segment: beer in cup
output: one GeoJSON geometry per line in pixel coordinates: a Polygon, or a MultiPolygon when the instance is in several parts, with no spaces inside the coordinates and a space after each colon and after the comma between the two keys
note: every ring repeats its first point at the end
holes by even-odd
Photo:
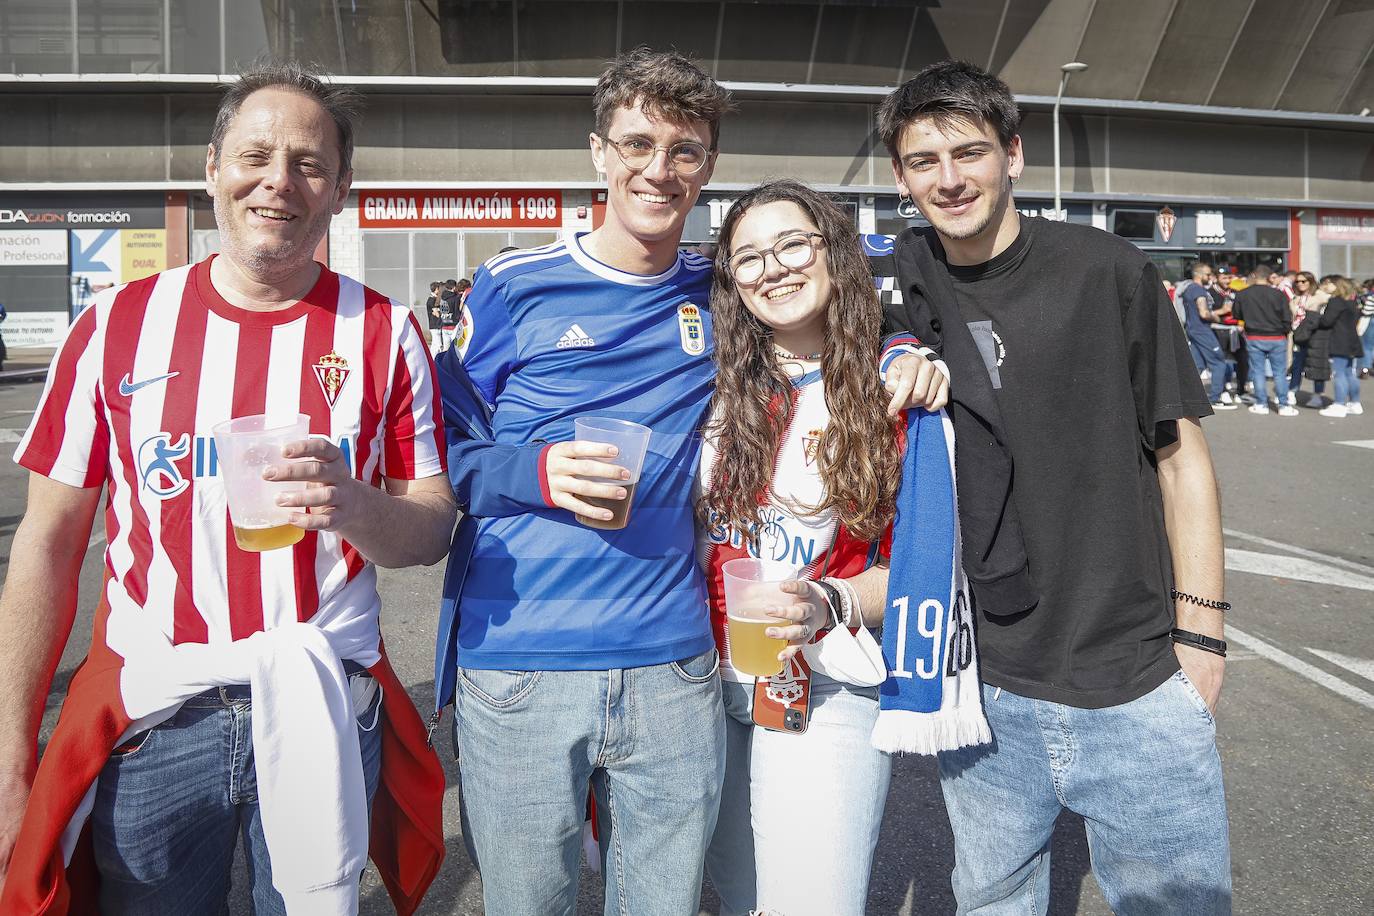
{"type": "Polygon", "coordinates": [[[792,622],[770,616],[765,609],[770,607],[789,606],[800,602],[802,597],[783,592],[780,587],[782,582],[796,578],[796,569],[787,563],[738,557],[722,564],[724,593],[727,617],[727,646],[730,663],[736,670],[749,675],[768,677],[781,673],[784,664],[777,656],[788,644],[787,640],[768,637],[764,633],[768,627],[787,626],[792,622]]]}
{"type": "Polygon", "coordinates": [[[302,510],[278,506],[275,499],[280,494],[304,491],[304,482],[264,480],[262,474],[267,467],[288,464],[281,451],[287,444],[307,439],[309,435],[309,417],[305,415],[264,415],[260,414],[233,419],[213,426],[218,465],[224,482],[229,513],[236,541],[241,550],[259,552],[293,545],[303,538],[305,530],[289,523],[291,513],[302,510]]]}
{"type": "Polygon", "coordinates": [[[603,521],[578,514],[576,520],[589,527],[606,530],[618,530],[626,527],[632,502],[639,479],[651,431],[640,424],[616,419],[596,417],[582,417],[575,420],[575,436],[577,440],[610,444],[618,449],[617,456],[598,460],[625,468],[630,472],[629,480],[614,480],[598,478],[587,478],[594,482],[621,486],[627,491],[624,499],[584,496],[578,498],[592,505],[611,510],[613,514],[610,520],[603,521]]]}

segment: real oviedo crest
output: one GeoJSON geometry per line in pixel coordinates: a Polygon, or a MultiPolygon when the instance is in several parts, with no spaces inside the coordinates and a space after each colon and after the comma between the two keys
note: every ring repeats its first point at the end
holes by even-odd
{"type": "Polygon", "coordinates": [[[685,303],[678,308],[678,318],[681,346],[684,352],[692,356],[699,356],[705,352],[706,344],[703,321],[698,307],[690,303],[685,303]]]}

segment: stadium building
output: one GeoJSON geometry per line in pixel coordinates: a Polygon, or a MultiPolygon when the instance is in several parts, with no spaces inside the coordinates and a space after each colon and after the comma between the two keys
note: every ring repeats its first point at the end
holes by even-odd
{"type": "Polygon", "coordinates": [[[422,0],[0,0],[0,297],[11,316],[2,328],[10,346],[51,343],[96,289],[203,257],[218,245],[203,179],[205,148],[222,76],[265,54],[317,62],[368,97],[357,141],[354,193],[319,257],[418,308],[432,280],[466,276],[502,247],[540,245],[564,230],[596,226],[605,205],[587,150],[594,77],[615,51],[643,44],[690,53],[735,93],[740,109],[724,123],[718,167],[689,222],[685,243],[710,243],[732,198],[766,177],[793,176],[842,196],[864,233],[892,233],[906,224],[874,121],[882,95],[926,64],[953,56],[998,72],[1019,96],[1028,166],[1016,196],[1023,211],[1054,212],[1053,113],[1066,62],[1089,65],[1068,77],[1060,109],[1062,201],[1067,218],[1123,235],[1151,253],[1173,279],[1198,257],[1246,268],[1256,262],[1364,277],[1374,275],[1374,2],[1365,0],[422,0]]]}

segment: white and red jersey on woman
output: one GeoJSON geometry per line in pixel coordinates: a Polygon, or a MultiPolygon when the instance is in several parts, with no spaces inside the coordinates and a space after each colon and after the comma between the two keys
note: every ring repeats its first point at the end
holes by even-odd
{"type": "MultiPolygon", "coordinates": [[[[727,680],[752,681],[754,677],[737,672],[730,663],[723,584],[722,565],[731,558],[750,557],[789,564],[800,578],[813,579],[823,576],[851,578],[871,565],[879,555],[890,556],[891,525],[878,545],[857,539],[839,521],[835,511],[810,512],[826,498],[817,460],[830,419],[821,372],[815,370],[792,377],[792,413],[776,453],[768,503],[760,507],[760,525],[754,540],[713,518],[697,532],[697,558],[707,580],[712,625],[721,659],[721,677],[727,680]]],[[[697,497],[711,486],[719,454],[709,425],[702,446],[696,492],[697,497]]]]}
{"type": "Polygon", "coordinates": [[[16,454],[16,462],[33,471],[76,487],[110,486],[106,510],[108,597],[112,607],[136,605],[175,643],[231,641],[288,621],[308,621],[342,607],[379,607],[374,568],[333,532],[311,533],[291,549],[255,553],[238,550],[230,525],[211,427],[229,418],[266,412],[309,415],[311,433],[337,443],[358,478],[379,485],[383,477],[418,479],[444,472],[443,438],[427,348],[410,309],[326,269],[300,303],[282,311],[256,312],[231,306],[212,288],[208,260],[106,291],[77,319],[56,359],[34,419],[16,454]]]}

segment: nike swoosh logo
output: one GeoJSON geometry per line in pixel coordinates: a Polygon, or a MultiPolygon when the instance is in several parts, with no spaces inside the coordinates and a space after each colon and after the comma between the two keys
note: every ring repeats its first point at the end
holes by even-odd
{"type": "Polygon", "coordinates": [[[135,382],[131,382],[131,373],[127,374],[119,383],[119,393],[124,396],[130,396],[140,389],[157,383],[166,381],[177,376],[180,372],[172,372],[167,374],[146,379],[135,382]]]}

